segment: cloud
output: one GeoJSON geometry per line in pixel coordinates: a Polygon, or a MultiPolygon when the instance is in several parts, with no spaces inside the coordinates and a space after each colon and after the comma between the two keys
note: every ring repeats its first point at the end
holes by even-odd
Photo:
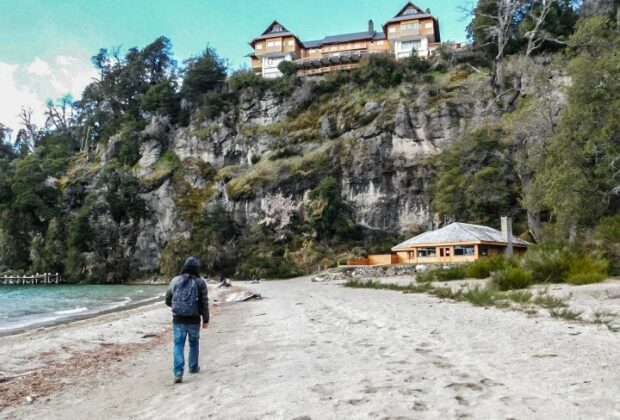
{"type": "Polygon", "coordinates": [[[44,105],[46,100],[58,98],[66,94],[70,94],[76,99],[80,98],[84,88],[88,85],[97,74],[87,57],[75,57],[63,55],[59,55],[48,62],[37,57],[32,62],[25,64],[18,64],[0,61],[0,123],[5,124],[15,131],[19,129],[19,121],[17,116],[23,106],[32,108],[34,120],[41,127],[44,123],[44,105]]]}
{"type": "Polygon", "coordinates": [[[48,76],[52,74],[52,70],[48,63],[42,60],[37,57],[32,63],[28,65],[26,69],[29,74],[40,76],[48,76]]]}

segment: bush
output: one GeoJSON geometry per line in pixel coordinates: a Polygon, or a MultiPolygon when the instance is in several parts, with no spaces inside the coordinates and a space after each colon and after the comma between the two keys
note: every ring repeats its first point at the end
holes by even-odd
{"type": "Polygon", "coordinates": [[[436,281],[445,281],[458,280],[463,279],[467,277],[466,270],[466,266],[456,266],[445,269],[435,270],[432,272],[436,281]]]}
{"type": "Polygon", "coordinates": [[[604,218],[600,222],[596,228],[595,233],[595,237],[597,241],[598,248],[602,251],[603,255],[610,263],[610,274],[615,275],[620,275],[620,214],[616,214],[616,215],[604,218]]]}
{"type": "Polygon", "coordinates": [[[523,269],[519,267],[508,267],[495,273],[493,279],[493,283],[499,290],[503,291],[526,288],[532,284],[533,284],[533,276],[532,272],[523,269]]]}
{"type": "Polygon", "coordinates": [[[466,266],[466,277],[469,278],[484,279],[490,277],[492,273],[506,267],[507,261],[504,257],[499,255],[482,258],[471,263],[466,266]]]}
{"type": "Polygon", "coordinates": [[[280,62],[278,66],[278,70],[285,76],[287,77],[291,77],[295,75],[297,71],[296,65],[292,62],[287,60],[280,62]]]}
{"type": "Polygon", "coordinates": [[[575,254],[566,248],[560,248],[553,246],[540,246],[530,248],[525,254],[521,261],[521,266],[525,269],[533,273],[533,280],[537,283],[560,283],[565,282],[571,261],[575,258],[575,254]]]}
{"type": "Polygon", "coordinates": [[[571,263],[567,274],[566,282],[570,284],[577,285],[589,284],[604,281],[607,277],[609,265],[608,261],[604,259],[598,259],[588,255],[574,259],[571,263]]]}

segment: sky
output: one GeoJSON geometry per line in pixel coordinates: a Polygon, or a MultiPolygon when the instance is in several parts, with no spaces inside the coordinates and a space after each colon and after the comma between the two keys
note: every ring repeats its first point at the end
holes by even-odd
{"type": "MultiPolygon", "coordinates": [[[[262,33],[274,19],[304,40],[319,39],[329,35],[366,30],[369,19],[373,19],[376,28],[392,17],[406,4],[404,0],[106,0],[0,0],[0,122],[14,129],[19,128],[17,116],[22,106],[30,106],[35,112],[39,124],[43,123],[43,107],[46,100],[57,98],[70,92],[78,100],[83,89],[96,74],[89,59],[102,47],[143,47],[163,34],[171,39],[176,59],[180,62],[204,49],[208,45],[214,47],[219,55],[227,59],[233,69],[250,63],[245,56],[252,51],[247,42],[262,33]]],[[[439,20],[442,40],[464,41],[467,19],[460,8],[467,0],[417,0],[416,4],[423,9],[429,8],[439,20]]]]}

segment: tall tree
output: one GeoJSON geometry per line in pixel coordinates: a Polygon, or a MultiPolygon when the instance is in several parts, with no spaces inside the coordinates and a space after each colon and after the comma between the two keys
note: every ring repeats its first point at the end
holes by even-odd
{"type": "Polygon", "coordinates": [[[620,107],[620,55],[616,54],[620,47],[620,38],[610,20],[599,16],[580,23],[577,31],[571,39],[575,54],[568,67],[572,80],[568,93],[568,104],[562,113],[558,133],[552,137],[541,170],[536,174],[535,183],[543,202],[551,211],[560,228],[568,235],[581,229],[593,226],[600,217],[620,210],[620,129],[620,119],[617,114],[620,107]]]}

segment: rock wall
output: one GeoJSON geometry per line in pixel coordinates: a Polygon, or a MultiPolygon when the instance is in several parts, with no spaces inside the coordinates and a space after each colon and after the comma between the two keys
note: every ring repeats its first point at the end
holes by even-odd
{"type": "MultiPolygon", "coordinates": [[[[238,106],[213,120],[193,121],[189,127],[169,130],[162,139],[151,135],[141,148],[141,158],[133,173],[142,181],[158,174],[157,165],[164,150],[169,149],[179,158],[181,171],[186,171],[186,161],[198,160],[213,170],[206,176],[183,174],[187,183],[206,192],[203,207],[221,204],[227,207],[242,226],[255,221],[282,229],[304,218],[309,193],[326,173],[302,169],[317,163],[318,159],[328,159],[327,172],[339,180],[342,198],[350,205],[356,223],[371,230],[402,233],[425,226],[430,218],[428,187],[432,177],[428,159],[454,141],[474,121],[494,117],[488,106],[491,96],[482,83],[461,84],[451,89],[426,86],[401,87],[380,98],[361,99],[352,95],[350,105],[345,98],[312,97],[312,81],[307,81],[285,100],[269,93],[259,96],[250,90],[242,94],[238,106]],[[294,157],[273,158],[275,152],[286,148],[294,157]],[[307,118],[313,111],[311,124],[299,128],[301,117],[307,118]]],[[[189,234],[192,225],[182,220],[175,196],[175,182],[155,182],[152,189],[145,187],[141,196],[147,204],[151,215],[140,223],[140,231],[133,252],[142,267],[152,267],[168,241],[175,236],[189,234]]],[[[109,159],[114,150],[105,150],[102,157],[109,159]]],[[[171,177],[165,170],[161,177],[171,177]]]]}

